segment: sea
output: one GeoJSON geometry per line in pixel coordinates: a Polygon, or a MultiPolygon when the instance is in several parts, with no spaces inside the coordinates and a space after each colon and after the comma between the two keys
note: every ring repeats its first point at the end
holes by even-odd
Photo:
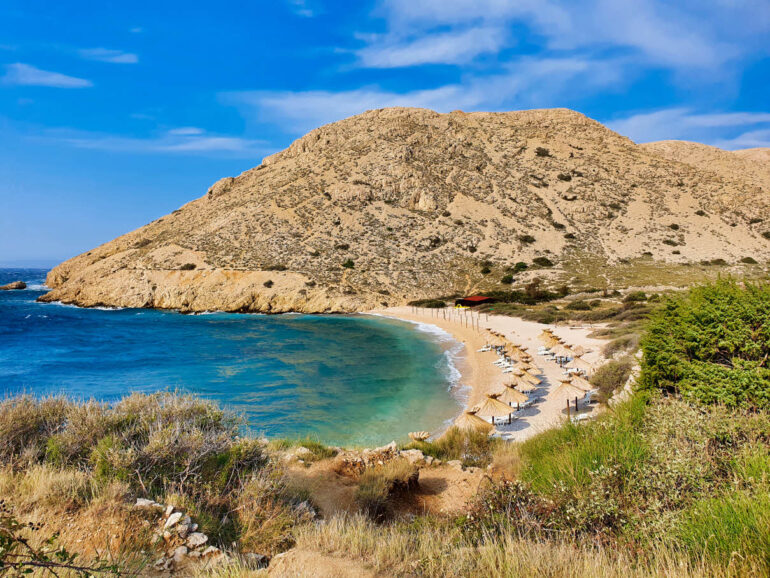
{"type": "Polygon", "coordinates": [[[0,398],[24,394],[36,396],[65,395],[77,400],[115,401],[131,393],[166,391],[196,394],[242,416],[247,433],[275,438],[312,438],[325,443],[349,446],[372,446],[405,439],[408,432],[418,430],[439,432],[460,412],[465,389],[455,364],[463,346],[437,327],[369,315],[275,315],[212,313],[192,315],[145,309],[80,308],[58,303],[38,303],[36,298],[46,292],[44,269],[0,269],[0,285],[19,279],[27,282],[27,290],[0,292],[0,398]]]}

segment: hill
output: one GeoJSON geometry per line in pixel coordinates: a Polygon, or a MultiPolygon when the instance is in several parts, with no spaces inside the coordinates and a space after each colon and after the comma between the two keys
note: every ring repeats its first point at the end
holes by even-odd
{"type": "MultiPolygon", "coordinates": [[[[557,267],[518,277],[521,282],[536,274],[558,277],[564,264],[584,254],[607,266],[627,259],[651,259],[663,264],[688,264],[717,258],[733,263],[748,256],[765,263],[770,257],[770,224],[762,221],[770,212],[767,174],[759,170],[712,171],[650,145],[640,146],[579,113],[564,109],[493,113],[439,113],[422,109],[395,108],[375,110],[318,128],[241,175],[218,180],[202,197],[151,223],[57,266],[47,277],[52,291],[42,298],[90,306],[102,305],[202,310],[338,312],[401,304],[406,300],[505,287],[499,283],[507,268],[543,256],[557,267]]],[[[734,155],[737,163],[761,163],[734,155]]]]}

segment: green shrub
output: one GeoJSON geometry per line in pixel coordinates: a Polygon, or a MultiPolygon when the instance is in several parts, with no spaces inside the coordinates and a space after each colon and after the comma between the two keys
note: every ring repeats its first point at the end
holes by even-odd
{"type": "Polygon", "coordinates": [[[351,259],[347,259],[344,263],[343,261],[342,267],[345,268],[351,269],[354,268],[354,263],[351,259]]]}
{"type": "Polygon", "coordinates": [[[770,373],[766,361],[770,355],[770,285],[746,283],[744,287],[732,280],[720,280],[714,283],[693,288],[685,295],[671,298],[652,315],[649,329],[642,342],[644,355],[640,385],[646,388],[681,392],[685,397],[704,403],[721,403],[731,407],[770,407],[770,373]]]}
{"type": "Polygon", "coordinates": [[[272,288],[274,284],[275,283],[271,280],[268,280],[263,283],[264,288],[265,287],[268,288],[272,288]]]}
{"type": "Polygon", "coordinates": [[[512,270],[513,274],[521,272],[527,269],[528,267],[527,263],[522,262],[518,262],[513,266],[512,270]]]}
{"type": "Polygon", "coordinates": [[[521,243],[528,244],[534,243],[536,240],[534,236],[527,234],[523,235],[519,235],[518,239],[521,243]]]}
{"type": "Polygon", "coordinates": [[[408,302],[408,305],[413,306],[425,308],[446,308],[446,301],[439,299],[423,299],[421,300],[416,300],[408,302]]]}
{"type": "Polygon", "coordinates": [[[404,459],[398,458],[387,462],[382,465],[370,466],[361,474],[355,496],[356,500],[364,511],[375,520],[383,519],[387,513],[389,500],[393,496],[415,488],[418,474],[418,468],[404,459]]]}
{"type": "Polygon", "coordinates": [[[577,311],[586,311],[591,310],[591,304],[584,300],[575,300],[577,301],[572,301],[565,306],[565,309],[577,311]]]}
{"type": "Polygon", "coordinates": [[[197,269],[196,268],[196,265],[192,263],[186,263],[181,266],[180,269],[184,271],[197,269]]]}
{"type": "MultiPolygon", "coordinates": [[[[625,385],[631,373],[633,361],[629,358],[618,360],[612,360],[599,367],[591,378],[590,382],[599,389],[599,393],[598,397],[600,402],[606,403],[619,388],[625,385]]],[[[613,350],[608,353],[614,353],[613,350]]]]}
{"type": "Polygon", "coordinates": [[[541,157],[550,157],[551,155],[549,150],[543,147],[537,147],[535,151],[536,156],[541,157]]]}
{"type": "Polygon", "coordinates": [[[630,293],[625,296],[623,300],[625,303],[638,302],[642,302],[647,300],[647,296],[644,291],[636,291],[630,293]]]}
{"type": "Polygon", "coordinates": [[[507,274],[502,277],[500,283],[509,285],[513,283],[514,279],[513,275],[511,274],[507,274]]]}
{"type": "Polygon", "coordinates": [[[763,237],[770,240],[770,231],[766,231],[762,233],[762,237],[763,237]]]}
{"type": "Polygon", "coordinates": [[[746,264],[757,264],[757,262],[754,258],[750,257],[745,257],[741,259],[740,258],[740,262],[746,264]]]}
{"type": "Polygon", "coordinates": [[[453,460],[460,460],[463,465],[481,467],[488,465],[491,461],[493,452],[499,441],[489,437],[485,434],[479,432],[467,431],[452,427],[442,436],[433,442],[412,442],[406,447],[419,449],[425,454],[444,461],[453,460]]]}
{"type": "Polygon", "coordinates": [[[491,271],[490,267],[486,266],[483,266],[480,271],[482,275],[486,275],[490,273],[491,271]]]}
{"type": "Polygon", "coordinates": [[[538,266],[545,268],[549,268],[554,266],[554,263],[546,257],[542,256],[541,257],[537,257],[533,259],[533,263],[538,266]]]}

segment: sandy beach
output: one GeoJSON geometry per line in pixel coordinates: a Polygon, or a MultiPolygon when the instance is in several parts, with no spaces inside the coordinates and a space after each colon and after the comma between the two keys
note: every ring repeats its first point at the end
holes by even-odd
{"type": "Polygon", "coordinates": [[[447,332],[465,346],[457,365],[461,375],[461,383],[470,388],[467,407],[471,408],[483,400],[486,395],[502,391],[508,377],[500,368],[492,364],[498,357],[494,351],[478,352],[489,340],[489,329],[503,334],[510,342],[528,348],[541,373],[537,376],[543,381],[530,395],[543,398],[540,402],[515,414],[518,418],[509,425],[497,425],[497,430],[505,434],[507,439],[521,441],[562,422],[566,419],[564,404],[557,400],[545,399],[549,392],[558,385],[560,378],[564,377],[564,370],[554,362],[536,355],[537,348],[543,344],[538,335],[547,327],[572,346],[582,346],[587,352],[582,358],[597,366],[604,362],[600,349],[606,341],[587,337],[596,327],[558,325],[547,325],[523,320],[515,317],[478,314],[469,310],[457,310],[450,308],[443,310],[414,308],[405,306],[378,310],[371,313],[408,321],[431,324],[447,332]]]}

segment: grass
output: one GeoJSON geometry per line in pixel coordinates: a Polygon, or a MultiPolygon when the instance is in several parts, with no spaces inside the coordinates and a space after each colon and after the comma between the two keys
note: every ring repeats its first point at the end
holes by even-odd
{"type": "Polygon", "coordinates": [[[617,391],[625,385],[631,373],[633,365],[633,357],[627,356],[619,360],[611,360],[598,368],[591,378],[590,382],[599,389],[599,394],[598,398],[601,403],[606,403],[612,396],[617,391]]]}
{"type": "Polygon", "coordinates": [[[465,466],[484,467],[491,463],[495,450],[503,443],[495,438],[490,438],[485,434],[477,432],[462,430],[452,427],[444,435],[432,442],[411,442],[404,449],[419,449],[426,455],[445,461],[458,460],[465,466]]]}
{"type": "Polygon", "coordinates": [[[367,467],[360,476],[355,497],[364,512],[374,519],[379,520],[383,519],[388,512],[389,500],[394,496],[412,488],[417,478],[418,468],[404,459],[395,459],[380,465],[367,467]]]}

